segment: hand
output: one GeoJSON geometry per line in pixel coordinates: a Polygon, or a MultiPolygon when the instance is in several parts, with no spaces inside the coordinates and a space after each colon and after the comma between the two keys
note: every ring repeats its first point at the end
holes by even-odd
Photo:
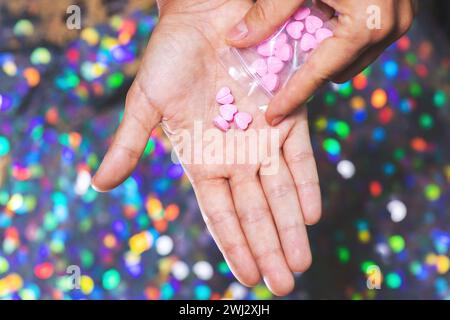
{"type": "MultiPolygon", "coordinates": [[[[403,35],[411,26],[414,15],[414,0],[318,0],[314,3],[332,19],[331,23],[335,25],[334,37],[325,40],[282,90],[273,99],[266,114],[267,122],[275,125],[296,108],[304,104],[325,81],[331,80],[338,83],[346,82],[369,65],[391,44],[403,35]],[[372,6],[377,6],[380,10],[381,28],[369,29],[367,22],[370,16],[367,9],[372,6]],[[340,12],[338,17],[333,17],[336,12],[340,12]]],[[[228,40],[231,45],[241,48],[257,44],[271,35],[306,1],[302,0],[288,0],[284,1],[270,0],[258,0],[241,21],[228,33],[228,40]]]]}
{"type": "MultiPolygon", "coordinates": [[[[232,89],[238,109],[253,114],[252,130],[279,130],[279,146],[274,154],[279,156],[279,171],[273,176],[260,175],[261,163],[228,164],[182,163],[193,186],[205,221],[217,244],[237,279],[247,286],[258,284],[261,274],[271,291],[278,295],[288,294],[294,287],[292,272],[304,272],[311,264],[311,256],[305,225],[316,223],[321,215],[321,202],[317,171],[310,142],[306,112],[303,110],[294,114],[276,128],[267,125],[264,115],[249,98],[240,93],[240,89],[221,64],[216,51],[226,46],[225,39],[226,31],[243,16],[251,6],[252,1],[230,0],[178,0],[164,2],[161,6],[160,22],[154,30],[137,76],[127,95],[124,117],[112,143],[93,181],[93,186],[99,191],[107,191],[122,183],[133,171],[145,147],[153,128],[162,121],[163,128],[183,161],[186,146],[179,146],[178,133],[188,132],[190,136],[194,136],[194,123],[199,120],[203,127],[203,131],[211,130],[224,137],[233,132],[223,133],[213,126],[213,118],[219,113],[215,98],[217,90],[225,85],[232,89]]],[[[232,152],[236,155],[250,152],[242,144],[232,152]]]]}

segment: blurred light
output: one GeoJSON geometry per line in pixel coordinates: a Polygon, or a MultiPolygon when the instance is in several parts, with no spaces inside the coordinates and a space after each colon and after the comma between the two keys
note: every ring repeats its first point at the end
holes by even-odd
{"type": "Polygon", "coordinates": [[[405,204],[402,201],[398,200],[391,200],[387,205],[387,209],[389,212],[391,216],[392,221],[395,222],[400,222],[405,219],[405,218],[407,214],[407,208],[405,204]]]}
{"type": "Polygon", "coordinates": [[[107,290],[113,290],[117,288],[120,283],[121,279],[120,273],[117,270],[113,269],[108,269],[103,275],[102,281],[103,287],[107,290]]]}
{"type": "Polygon", "coordinates": [[[87,191],[89,188],[91,184],[91,175],[88,171],[84,170],[80,170],[78,173],[77,178],[75,184],[75,193],[78,195],[84,195],[87,191]]]}
{"type": "Polygon", "coordinates": [[[200,261],[196,263],[195,263],[193,267],[193,271],[199,279],[204,280],[210,280],[213,275],[213,269],[211,265],[208,262],[204,261],[200,261]]]}
{"type": "Polygon", "coordinates": [[[189,274],[189,268],[186,263],[185,263],[182,261],[178,261],[174,263],[172,267],[172,273],[177,280],[184,280],[189,274]]]}
{"type": "Polygon", "coordinates": [[[403,237],[399,235],[394,235],[389,238],[389,244],[392,250],[396,253],[398,253],[404,250],[405,246],[405,241],[403,237]]]}
{"type": "Polygon", "coordinates": [[[173,248],[173,243],[172,239],[168,236],[167,235],[163,235],[156,240],[156,249],[157,253],[163,256],[170,254],[173,248]]]}
{"type": "Polygon", "coordinates": [[[136,254],[140,254],[150,249],[153,243],[153,237],[149,231],[144,231],[142,232],[137,234],[133,236],[129,239],[129,245],[132,252],[136,254]]]}
{"type": "Polygon", "coordinates": [[[351,161],[347,160],[343,160],[338,163],[337,168],[338,173],[345,179],[349,179],[353,177],[355,173],[356,170],[354,165],[351,161]]]}
{"type": "Polygon", "coordinates": [[[394,289],[398,289],[402,284],[402,280],[399,274],[392,272],[393,273],[388,273],[386,276],[386,283],[389,288],[394,289]]]}

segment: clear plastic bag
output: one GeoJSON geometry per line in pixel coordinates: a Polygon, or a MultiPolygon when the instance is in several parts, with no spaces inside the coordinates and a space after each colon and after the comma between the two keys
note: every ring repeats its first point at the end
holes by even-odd
{"type": "Polygon", "coordinates": [[[244,49],[228,48],[219,53],[221,60],[229,75],[240,84],[241,88],[247,91],[247,96],[252,96],[263,91],[267,99],[256,102],[260,105],[267,104],[270,100],[289,80],[292,76],[305,62],[317,46],[327,38],[333,36],[331,23],[319,9],[311,5],[300,7],[282,26],[278,31],[267,40],[254,47],[244,49]]]}

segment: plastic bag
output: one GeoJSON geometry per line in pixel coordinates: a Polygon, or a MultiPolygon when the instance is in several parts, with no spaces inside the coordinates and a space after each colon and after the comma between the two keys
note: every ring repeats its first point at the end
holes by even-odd
{"type": "MultiPolygon", "coordinates": [[[[286,21],[278,31],[267,40],[254,47],[244,49],[228,48],[219,53],[221,60],[229,75],[240,84],[242,88],[246,90],[248,96],[252,96],[256,92],[263,91],[269,100],[287,83],[292,76],[305,62],[317,46],[326,39],[333,36],[331,23],[320,10],[312,6],[302,6],[286,21]]],[[[260,104],[269,103],[260,100],[260,104]]]]}

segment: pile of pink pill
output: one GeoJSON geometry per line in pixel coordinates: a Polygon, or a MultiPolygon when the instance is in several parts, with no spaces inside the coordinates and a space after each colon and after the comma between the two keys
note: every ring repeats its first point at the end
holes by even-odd
{"type": "Polygon", "coordinates": [[[295,55],[301,54],[302,52],[307,53],[313,50],[323,41],[328,38],[333,36],[333,32],[329,29],[325,27],[324,21],[319,17],[313,14],[310,8],[303,7],[298,10],[277,34],[256,47],[259,57],[251,63],[250,71],[259,76],[263,85],[268,91],[273,92],[279,88],[280,84],[280,74],[293,59],[295,55]],[[301,52],[293,52],[299,48],[301,52]]]}
{"type": "Polygon", "coordinates": [[[234,98],[229,87],[222,87],[218,92],[216,96],[216,102],[220,105],[219,110],[219,115],[214,118],[213,122],[216,127],[225,132],[231,128],[231,123],[234,122],[237,128],[242,130],[246,130],[252,121],[252,117],[249,113],[243,112],[239,112],[237,108],[233,103],[234,102],[234,98]]]}

